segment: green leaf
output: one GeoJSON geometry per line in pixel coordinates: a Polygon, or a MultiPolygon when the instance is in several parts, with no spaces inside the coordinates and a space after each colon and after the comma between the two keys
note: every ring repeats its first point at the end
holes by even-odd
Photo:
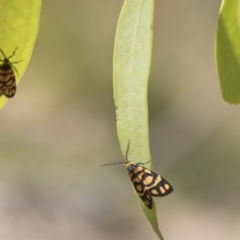
{"type": "Polygon", "coordinates": [[[216,54],[217,68],[220,81],[221,89],[224,100],[230,103],[236,104],[240,104],[240,4],[240,0],[224,0],[221,5],[218,23],[216,43],[216,54]]]}
{"type": "MultiPolygon", "coordinates": [[[[37,34],[38,30],[40,13],[41,4],[41,0],[9,0],[5,1],[0,1],[0,47],[4,52],[6,56],[10,56],[14,51],[18,46],[18,48],[15,54],[10,60],[12,62],[22,61],[14,65],[18,72],[19,77],[15,71],[16,82],[18,83],[23,74],[26,69],[30,59],[37,34]]],[[[4,96],[0,96],[0,109],[4,106],[8,99],[4,96]]],[[[4,57],[0,55],[0,60],[4,57]]]]}
{"type": "MultiPolygon", "coordinates": [[[[113,65],[114,95],[117,119],[117,131],[119,140],[124,157],[125,157],[128,142],[130,139],[130,147],[128,155],[128,159],[135,163],[140,162],[144,163],[150,160],[148,118],[148,103],[147,99],[148,79],[150,70],[152,49],[152,32],[153,20],[154,0],[125,0],[118,23],[115,41],[113,65]]],[[[142,208],[157,235],[162,239],[163,238],[158,228],[158,223],[156,214],[155,205],[153,205],[153,209],[149,210],[143,203],[135,192],[142,208]]],[[[146,166],[151,170],[151,162],[146,166]]]]}

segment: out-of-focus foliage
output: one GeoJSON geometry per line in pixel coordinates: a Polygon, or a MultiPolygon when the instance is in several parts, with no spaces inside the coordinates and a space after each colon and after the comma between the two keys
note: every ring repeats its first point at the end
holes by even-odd
{"type": "Polygon", "coordinates": [[[219,16],[217,32],[216,45],[216,57],[218,73],[220,81],[223,98],[229,103],[238,104],[240,103],[240,19],[239,0],[224,0],[221,7],[219,16]]]}
{"type": "MultiPolygon", "coordinates": [[[[41,4],[41,0],[17,0],[19,1],[12,0],[0,1],[0,47],[4,52],[7,57],[11,55],[17,47],[18,48],[16,54],[9,60],[12,62],[18,62],[15,66],[17,69],[18,75],[15,70],[16,83],[18,83],[26,68],[30,60],[33,48],[36,38],[38,30],[40,13],[41,4]]],[[[8,99],[2,95],[0,98],[0,109],[4,106],[8,99]]],[[[0,59],[4,58],[1,53],[0,59]]]]}
{"type": "MultiPolygon", "coordinates": [[[[45,1],[42,7],[40,29],[35,48],[28,68],[20,82],[17,93],[0,112],[1,125],[0,132],[0,222],[1,226],[0,239],[22,240],[39,238],[47,240],[58,239],[118,240],[123,239],[157,239],[140,208],[132,191],[131,184],[125,168],[120,165],[100,167],[103,163],[123,161],[117,138],[115,113],[113,100],[112,67],[113,45],[117,22],[123,1],[74,1],[70,2],[59,0],[56,8],[56,1],[45,1]]],[[[205,239],[239,239],[239,188],[240,120],[238,108],[229,106],[222,99],[216,74],[213,49],[220,1],[180,0],[155,2],[153,59],[148,92],[149,100],[151,154],[155,171],[167,179],[174,186],[174,192],[166,198],[155,198],[162,233],[167,240],[184,239],[200,240],[205,239]]],[[[140,160],[145,162],[144,155],[140,160]]]]}

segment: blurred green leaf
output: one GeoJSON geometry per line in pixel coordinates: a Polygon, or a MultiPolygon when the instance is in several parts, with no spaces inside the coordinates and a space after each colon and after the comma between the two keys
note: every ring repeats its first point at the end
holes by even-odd
{"type": "MultiPolygon", "coordinates": [[[[24,72],[30,60],[33,48],[36,38],[38,30],[40,13],[41,4],[41,0],[9,0],[5,1],[0,1],[0,47],[4,52],[6,56],[10,56],[17,47],[18,47],[15,55],[11,58],[11,62],[14,62],[22,60],[22,62],[13,65],[18,69],[19,76],[15,73],[16,78],[16,82],[18,83],[24,72]]],[[[0,96],[0,109],[4,106],[8,99],[4,96],[0,96]]],[[[3,59],[3,56],[0,56],[0,59],[3,59]]]]}
{"type": "MultiPolygon", "coordinates": [[[[123,154],[125,156],[128,142],[130,139],[130,147],[128,155],[128,159],[133,162],[146,162],[150,160],[148,118],[148,103],[147,99],[148,79],[150,70],[152,49],[152,32],[153,22],[154,0],[125,0],[118,23],[115,41],[113,68],[114,92],[117,120],[117,130],[120,143],[123,154]]],[[[154,204],[152,210],[148,209],[135,192],[142,208],[157,235],[162,239],[163,238],[158,228],[158,223],[154,204]]],[[[151,162],[147,167],[151,169],[151,162]]]]}
{"type": "Polygon", "coordinates": [[[217,32],[216,45],[216,57],[218,74],[220,81],[221,89],[224,100],[230,103],[236,104],[240,104],[240,15],[240,8],[238,0],[224,0],[220,9],[217,32]]]}

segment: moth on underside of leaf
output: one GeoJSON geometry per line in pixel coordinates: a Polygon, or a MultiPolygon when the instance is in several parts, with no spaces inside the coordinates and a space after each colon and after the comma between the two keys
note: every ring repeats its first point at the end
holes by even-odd
{"type": "MultiPolygon", "coordinates": [[[[152,196],[157,197],[161,197],[165,196],[169,194],[173,191],[173,187],[162,177],[154,172],[144,167],[144,165],[148,163],[149,161],[145,163],[134,163],[128,160],[127,156],[128,156],[129,149],[130,145],[130,140],[129,140],[126,152],[126,162],[120,162],[122,163],[126,166],[130,179],[137,193],[144,203],[149,209],[152,209],[152,196]]],[[[116,164],[120,164],[118,163],[115,163],[111,164],[105,164],[101,166],[104,166],[116,164]]]]}
{"type": "Polygon", "coordinates": [[[17,69],[12,65],[20,62],[22,61],[14,62],[10,62],[9,59],[13,57],[18,47],[17,47],[11,56],[7,57],[6,56],[2,49],[0,49],[0,51],[4,57],[4,59],[0,59],[0,63],[1,61],[2,63],[0,66],[0,96],[4,95],[8,98],[10,98],[14,96],[16,92],[16,81],[14,71],[14,69],[19,76],[17,69]]]}

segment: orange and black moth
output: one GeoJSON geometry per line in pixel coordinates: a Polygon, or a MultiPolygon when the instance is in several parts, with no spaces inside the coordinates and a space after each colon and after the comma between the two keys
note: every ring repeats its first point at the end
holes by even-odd
{"type": "Polygon", "coordinates": [[[173,187],[162,177],[154,172],[142,166],[145,164],[139,163],[133,163],[130,161],[126,160],[126,164],[125,162],[124,164],[126,167],[131,181],[138,195],[142,200],[146,206],[150,209],[152,208],[152,197],[161,197],[165,196],[169,194],[173,191],[173,187]]]}
{"type": "Polygon", "coordinates": [[[10,62],[9,59],[14,56],[17,49],[18,48],[16,48],[11,56],[7,57],[6,56],[1,48],[0,51],[4,57],[4,59],[0,59],[0,63],[1,61],[2,63],[0,66],[0,96],[4,95],[8,98],[10,98],[14,96],[16,91],[16,81],[14,71],[15,70],[18,75],[17,69],[12,65],[15,63],[19,63],[17,62],[10,62]]]}
{"type": "MultiPolygon", "coordinates": [[[[129,141],[126,153],[126,162],[123,163],[126,167],[131,181],[138,195],[142,200],[145,205],[150,209],[152,209],[152,203],[153,205],[152,197],[161,197],[165,196],[169,194],[173,191],[173,188],[170,183],[167,182],[164,178],[152,171],[144,167],[145,163],[134,163],[128,160],[127,156],[128,154],[129,149],[130,141],[129,141]]],[[[105,164],[105,166],[108,165],[113,165],[111,164],[105,164]]]]}

